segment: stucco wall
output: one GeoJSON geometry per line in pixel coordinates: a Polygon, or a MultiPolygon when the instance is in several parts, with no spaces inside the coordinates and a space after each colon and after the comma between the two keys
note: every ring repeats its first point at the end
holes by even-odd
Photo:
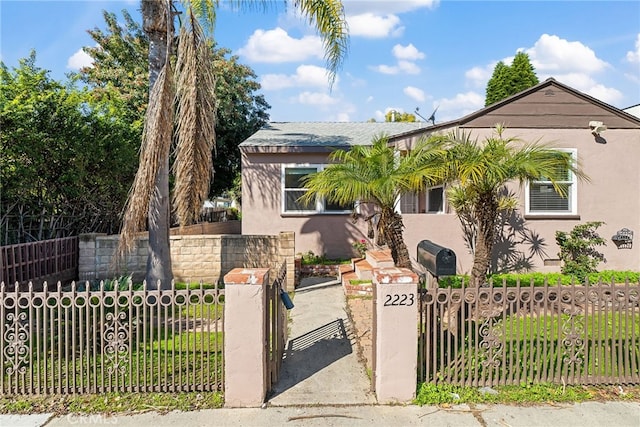
{"type": "MultiPolygon", "coordinates": [[[[294,234],[290,232],[281,232],[276,235],[198,235],[170,236],[170,243],[173,273],[175,281],[192,281],[217,282],[227,273],[236,267],[257,267],[279,268],[282,262],[287,262],[287,289],[294,289],[294,259],[295,253],[294,234]]],[[[131,274],[134,281],[142,281],[145,275],[148,250],[148,239],[144,237],[139,239],[135,248],[121,265],[114,265],[114,254],[118,243],[119,235],[110,236],[97,234],[80,235],[79,249],[80,253],[79,268],[79,280],[110,279],[125,274],[131,274]]]]}
{"type": "MultiPolygon", "coordinates": [[[[507,129],[503,137],[518,137],[525,141],[538,141],[551,144],[557,148],[577,148],[579,163],[590,179],[577,182],[577,216],[537,217],[524,215],[525,192],[516,182],[510,186],[520,200],[520,208],[515,214],[519,224],[510,244],[506,243],[497,248],[503,256],[509,255],[519,256],[532,269],[539,271],[560,271],[557,259],[558,248],[555,242],[555,231],[570,231],[575,225],[591,221],[603,221],[607,223],[598,229],[599,234],[607,240],[607,245],[598,249],[605,254],[608,263],[599,265],[599,269],[640,270],[640,192],[640,131],[632,129],[609,129],[602,133],[603,140],[596,141],[585,122],[585,129],[507,129]],[[633,248],[619,250],[610,238],[624,227],[635,232],[633,248]]],[[[353,256],[352,242],[366,237],[366,224],[362,221],[353,223],[349,215],[336,215],[290,216],[281,214],[281,163],[325,163],[327,157],[322,154],[251,154],[243,153],[242,161],[243,175],[243,234],[272,234],[284,229],[295,231],[296,252],[312,252],[333,257],[353,256]]],[[[459,272],[468,273],[471,268],[472,257],[464,243],[460,224],[454,213],[444,214],[403,214],[405,229],[404,234],[411,256],[415,257],[417,244],[425,238],[451,248],[456,252],[459,272]]],[[[492,133],[492,128],[465,129],[480,140],[492,133]]]]}
{"type": "Polygon", "coordinates": [[[251,154],[249,158],[245,152],[242,156],[243,196],[242,228],[243,234],[251,235],[276,233],[280,230],[295,230],[295,244],[297,252],[305,253],[311,251],[318,255],[324,254],[331,258],[350,257],[356,255],[350,243],[366,237],[366,224],[361,220],[353,223],[349,214],[325,214],[305,215],[285,214],[281,212],[281,164],[327,163],[325,154],[251,154]]]}
{"type": "MultiPolygon", "coordinates": [[[[535,270],[544,272],[559,271],[558,255],[559,249],[555,242],[555,232],[560,230],[568,232],[576,225],[592,221],[605,221],[604,225],[596,230],[608,243],[597,249],[605,255],[607,262],[599,265],[598,269],[640,270],[640,243],[636,242],[640,234],[640,169],[638,165],[640,158],[640,134],[639,130],[619,129],[610,129],[602,133],[603,141],[597,142],[586,126],[585,129],[507,129],[503,137],[517,137],[525,141],[539,141],[560,148],[577,148],[579,164],[590,179],[577,182],[577,216],[556,217],[524,215],[525,187],[513,182],[509,187],[518,197],[520,208],[514,214],[516,227],[506,230],[516,244],[512,245],[507,242],[495,248],[494,257],[500,252],[519,256],[535,270]],[[610,238],[624,227],[634,231],[634,246],[630,249],[618,249],[610,238]]],[[[417,243],[424,238],[451,248],[456,252],[459,272],[467,273],[471,270],[472,258],[462,238],[461,226],[454,213],[431,215],[403,215],[406,228],[404,233],[410,252],[414,256],[417,243]]],[[[466,129],[481,141],[492,133],[492,129],[466,129]]]]}

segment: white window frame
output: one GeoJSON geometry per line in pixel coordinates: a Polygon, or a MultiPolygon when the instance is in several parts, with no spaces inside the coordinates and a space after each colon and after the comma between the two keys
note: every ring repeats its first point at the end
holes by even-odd
{"type": "Polygon", "coordinates": [[[441,214],[445,213],[447,200],[446,197],[446,187],[443,183],[442,185],[436,185],[428,187],[425,192],[425,212],[428,214],[441,214]],[[442,188],[442,206],[441,210],[435,211],[429,211],[429,193],[432,189],[442,188]]]}
{"type": "Polygon", "coordinates": [[[419,213],[419,197],[418,193],[411,192],[401,194],[398,200],[397,205],[396,212],[400,214],[415,214],[419,213]],[[402,208],[407,205],[407,200],[414,208],[414,212],[404,212],[402,208]]]}
{"type": "MultiPolygon", "coordinates": [[[[569,169],[568,174],[569,179],[566,181],[558,181],[559,184],[565,183],[569,185],[569,190],[567,195],[568,201],[568,211],[543,211],[539,210],[531,211],[530,193],[531,187],[531,182],[526,182],[525,195],[525,215],[534,216],[564,216],[577,215],[578,197],[578,184],[575,174],[569,169]]],[[[574,164],[577,164],[578,154],[577,149],[559,148],[559,151],[567,152],[571,154],[574,164]]],[[[532,181],[536,183],[551,184],[551,181],[532,181]]]]}
{"type": "MultiPolygon", "coordinates": [[[[316,201],[314,210],[286,210],[286,194],[287,190],[285,184],[285,173],[287,168],[315,168],[317,172],[323,171],[327,164],[311,163],[295,163],[293,164],[281,164],[281,213],[284,215],[304,215],[327,214],[350,214],[353,210],[342,210],[330,211],[326,210],[326,202],[324,198],[318,197],[316,201]]],[[[299,188],[294,191],[302,191],[307,190],[304,188],[299,188]]]]}

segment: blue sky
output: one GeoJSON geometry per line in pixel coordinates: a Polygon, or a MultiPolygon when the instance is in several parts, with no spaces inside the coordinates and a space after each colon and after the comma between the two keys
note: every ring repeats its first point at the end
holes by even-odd
{"type": "MultiPolygon", "coordinates": [[[[386,111],[414,112],[417,106],[421,115],[427,118],[437,105],[436,123],[454,119],[483,107],[486,83],[497,61],[509,62],[518,50],[528,52],[540,80],[551,77],[619,108],[640,104],[640,1],[529,1],[345,0],[345,6],[351,35],[349,52],[332,88],[328,86],[321,46],[317,35],[290,9],[277,2],[265,11],[255,8],[234,12],[223,0],[219,10],[215,36],[219,45],[228,48],[255,71],[262,86],[262,92],[272,107],[271,121],[365,121],[372,118],[382,122],[386,111]]],[[[88,63],[80,48],[94,44],[85,30],[97,27],[104,28],[102,9],[118,13],[125,8],[139,19],[139,1],[112,0],[108,1],[31,1],[0,0],[0,56],[5,65],[13,67],[34,48],[37,53],[37,65],[51,71],[52,77],[63,80],[66,72],[88,63]]]]}

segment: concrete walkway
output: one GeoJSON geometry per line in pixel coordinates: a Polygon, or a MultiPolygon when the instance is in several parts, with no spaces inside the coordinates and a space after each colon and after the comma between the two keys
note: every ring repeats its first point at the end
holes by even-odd
{"type": "Polygon", "coordinates": [[[347,312],[345,295],[340,284],[331,279],[308,278],[303,280],[297,289],[293,301],[295,306],[290,312],[291,319],[288,344],[282,366],[281,377],[268,397],[268,406],[314,405],[345,405],[372,404],[376,402],[374,395],[370,390],[371,383],[364,366],[359,360],[356,348],[355,336],[347,312]]]}

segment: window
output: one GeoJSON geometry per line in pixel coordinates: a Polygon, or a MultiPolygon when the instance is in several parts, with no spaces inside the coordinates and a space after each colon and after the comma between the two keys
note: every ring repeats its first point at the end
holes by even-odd
{"type": "Polygon", "coordinates": [[[427,212],[432,213],[444,213],[444,186],[436,186],[427,189],[426,198],[427,212]]]}
{"type": "MultiPolygon", "coordinates": [[[[560,215],[573,214],[577,214],[577,192],[575,176],[569,169],[562,169],[558,175],[561,178],[556,182],[564,191],[566,196],[563,197],[554,187],[550,180],[545,180],[533,181],[528,183],[526,191],[526,214],[560,215]]],[[[577,150],[565,150],[570,153],[575,161],[577,158],[577,150]]]]}
{"type": "Polygon", "coordinates": [[[418,194],[411,192],[413,193],[407,193],[403,194],[400,198],[400,213],[411,214],[418,213],[418,194]]]}
{"type": "Polygon", "coordinates": [[[303,179],[308,175],[322,170],[324,165],[283,165],[282,170],[282,187],[283,191],[282,196],[282,212],[287,213],[350,213],[354,205],[344,206],[336,203],[332,203],[320,198],[314,202],[307,203],[305,204],[298,200],[308,191],[303,185],[303,179]]]}

